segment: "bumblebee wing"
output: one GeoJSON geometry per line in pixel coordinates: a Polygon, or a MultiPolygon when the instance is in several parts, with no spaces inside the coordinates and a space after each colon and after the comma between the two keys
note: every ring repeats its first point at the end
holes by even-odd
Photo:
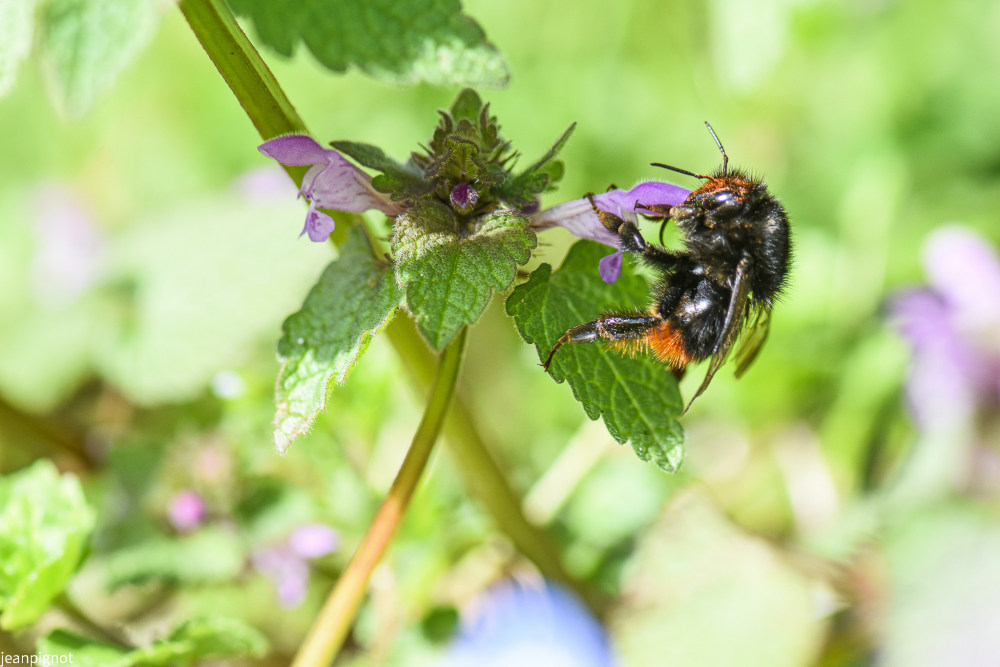
{"type": "Polygon", "coordinates": [[[746,278],[749,266],[749,259],[745,256],[739,263],[735,272],[730,300],[721,333],[715,345],[714,352],[710,360],[706,376],[684,411],[688,410],[693,402],[706,390],[715,374],[725,362],[746,318],[749,299],[749,282],[746,278]]]}
{"type": "Polygon", "coordinates": [[[766,307],[757,308],[751,325],[734,353],[736,366],[735,374],[737,378],[741,377],[755,359],[766,340],[769,332],[770,317],[771,309],[766,307]]]}

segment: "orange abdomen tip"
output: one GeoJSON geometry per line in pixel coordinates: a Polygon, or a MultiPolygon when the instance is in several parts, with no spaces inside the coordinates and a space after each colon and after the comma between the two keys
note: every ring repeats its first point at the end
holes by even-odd
{"type": "Polygon", "coordinates": [[[651,329],[644,340],[645,345],[650,349],[660,361],[678,369],[686,367],[691,361],[691,356],[687,351],[680,331],[672,327],[669,322],[665,321],[651,329]]]}

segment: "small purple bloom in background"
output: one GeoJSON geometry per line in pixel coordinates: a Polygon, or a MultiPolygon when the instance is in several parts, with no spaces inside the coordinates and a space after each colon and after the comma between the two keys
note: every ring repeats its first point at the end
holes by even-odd
{"type": "Polygon", "coordinates": [[[449,649],[449,665],[456,667],[474,665],[478,667],[530,667],[536,665],[548,667],[609,667],[614,664],[610,643],[603,628],[574,596],[556,584],[548,583],[535,587],[523,586],[513,582],[507,582],[495,586],[481,594],[463,613],[462,627],[449,649]]]}
{"type": "Polygon", "coordinates": [[[201,525],[207,514],[205,502],[199,494],[188,490],[178,494],[171,500],[168,510],[168,517],[170,522],[178,531],[189,531],[201,525]]]}
{"type": "Polygon", "coordinates": [[[318,208],[355,212],[377,209],[391,216],[399,215],[401,207],[389,200],[388,196],[375,190],[371,184],[371,177],[351,163],[336,150],[325,149],[309,136],[292,134],[275,138],[265,142],[258,147],[262,153],[285,165],[311,165],[305,175],[299,192],[310,204],[302,234],[306,234],[314,242],[324,242],[335,227],[334,220],[327,214],[320,212],[318,208]]]}
{"type": "Polygon", "coordinates": [[[289,545],[296,554],[306,559],[315,559],[326,555],[336,550],[339,545],[339,535],[335,530],[326,525],[317,523],[304,525],[293,531],[289,537],[289,545]]]}
{"type": "Polygon", "coordinates": [[[46,184],[39,188],[35,197],[37,201],[36,225],[39,247],[33,262],[34,285],[37,296],[44,302],[58,305],[73,301],[95,282],[99,275],[105,251],[104,242],[90,217],[83,208],[76,192],[69,188],[58,184],[46,184]]]}
{"type": "Polygon", "coordinates": [[[906,391],[911,411],[918,426],[925,429],[967,422],[978,409],[1000,405],[1000,261],[992,248],[974,232],[958,226],[947,226],[933,232],[925,245],[924,263],[930,286],[902,291],[891,300],[889,310],[896,327],[911,346],[913,351],[906,391]]]}
{"type": "Polygon", "coordinates": [[[252,562],[255,569],[265,576],[270,579],[275,589],[279,604],[284,608],[289,609],[299,606],[305,598],[308,589],[309,569],[308,562],[293,551],[288,545],[284,544],[256,550],[253,555],[252,562]]]}
{"type": "Polygon", "coordinates": [[[308,590],[309,570],[308,561],[332,553],[339,545],[339,535],[334,529],[322,524],[308,524],[298,528],[290,534],[285,542],[256,550],[252,558],[253,565],[261,573],[270,579],[275,588],[280,605],[285,608],[294,608],[302,603],[308,590]]]}
{"type": "MultiPolygon", "coordinates": [[[[614,248],[621,248],[617,235],[605,228],[593,210],[589,200],[585,197],[549,208],[534,216],[533,223],[536,228],[545,229],[561,226],[580,238],[592,240],[614,248]]],[[[691,190],[665,182],[649,181],[640,183],[629,190],[614,189],[594,196],[595,202],[600,209],[621,217],[634,214],[636,203],[648,206],[657,205],[678,205],[684,202],[691,190]]],[[[599,271],[603,281],[610,283],[615,282],[619,276],[622,262],[622,253],[620,249],[615,253],[605,257],[600,261],[599,271]]]]}

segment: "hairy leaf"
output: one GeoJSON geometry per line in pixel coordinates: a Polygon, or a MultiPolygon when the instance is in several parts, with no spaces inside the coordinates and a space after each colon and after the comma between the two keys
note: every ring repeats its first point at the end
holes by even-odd
{"type": "Polygon", "coordinates": [[[51,0],[46,7],[43,19],[42,44],[56,94],[65,111],[71,116],[80,116],[92,106],[110,87],[125,68],[151,39],[160,13],[158,0],[51,0]]]}
{"type": "MultiPolygon", "coordinates": [[[[557,382],[568,380],[575,396],[592,420],[602,416],[610,434],[620,443],[630,442],[640,459],[653,462],[666,472],[676,472],[683,457],[683,433],[677,418],[683,408],[675,379],[663,365],[647,355],[626,357],[597,343],[562,346],[554,358],[549,370],[557,382]]],[[[645,304],[649,297],[646,281],[625,266],[618,281],[610,285],[603,283],[598,272],[598,260],[609,251],[605,246],[588,241],[579,241],[571,249],[559,270],[553,274],[550,264],[542,264],[531,276],[528,282],[517,287],[507,300],[507,311],[514,319],[523,338],[537,347],[540,360],[544,360],[560,336],[570,327],[595,319],[608,310],[634,309],[645,304]]]]}
{"type": "Polygon", "coordinates": [[[285,452],[292,442],[306,431],[326,406],[328,393],[332,383],[343,384],[373,336],[388,323],[402,299],[402,292],[397,286],[387,264],[375,260],[361,229],[355,227],[342,247],[340,257],[329,265],[306,299],[301,310],[289,317],[282,326],[284,334],[278,345],[278,354],[282,364],[276,388],[275,444],[280,452],[285,452]]]}
{"type": "Polygon", "coordinates": [[[420,202],[395,220],[396,230],[392,243],[398,283],[405,286],[407,303],[427,341],[438,350],[444,348],[464,325],[473,323],[479,318],[488,303],[493,290],[505,290],[513,282],[518,264],[526,263],[537,241],[524,216],[509,210],[497,211],[482,219],[475,233],[463,236],[458,233],[452,213],[445,206],[432,202],[420,202]]]}
{"type": "Polygon", "coordinates": [[[301,40],[322,64],[333,71],[342,72],[352,65],[371,75],[399,83],[425,82],[440,85],[504,86],[509,77],[505,61],[474,20],[463,14],[459,0],[229,0],[236,13],[252,18],[261,40],[283,55],[290,56],[301,40]]]}
{"type": "Polygon", "coordinates": [[[68,475],[60,477],[52,462],[43,460],[19,472],[0,479],[0,628],[10,630],[27,626],[35,622],[64,588],[76,567],[94,522],[94,513],[85,501],[78,480],[68,475]]]}
{"type": "Polygon", "coordinates": [[[6,93],[13,85],[17,68],[21,61],[30,51],[34,29],[35,0],[0,0],[0,96],[6,93]]]}

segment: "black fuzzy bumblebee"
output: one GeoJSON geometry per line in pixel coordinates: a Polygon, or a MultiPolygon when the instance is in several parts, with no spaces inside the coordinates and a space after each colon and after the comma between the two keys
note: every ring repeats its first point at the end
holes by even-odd
{"type": "Polygon", "coordinates": [[[619,236],[623,251],[638,254],[659,276],[652,289],[654,300],[647,312],[631,313],[613,312],[567,330],[556,343],[543,366],[547,370],[556,351],[564,344],[591,342],[602,339],[631,352],[649,349],[680,378],[688,365],[712,357],[705,378],[687,406],[705,391],[749,321],[747,332],[736,351],[737,377],[743,374],[766,340],[772,307],[785,285],[791,252],[788,219],[781,202],[769,193],[763,180],[728,167],[728,156],[710,124],[706,124],[724,158],[721,168],[712,175],[701,175],[659,163],[652,164],[706,181],[679,206],[635,204],[635,210],[646,217],[675,221],[683,234],[683,249],[675,252],[647,242],[637,229],[637,216],[627,211],[623,218],[598,209],[591,194],[587,197],[604,226],[619,236]]]}

